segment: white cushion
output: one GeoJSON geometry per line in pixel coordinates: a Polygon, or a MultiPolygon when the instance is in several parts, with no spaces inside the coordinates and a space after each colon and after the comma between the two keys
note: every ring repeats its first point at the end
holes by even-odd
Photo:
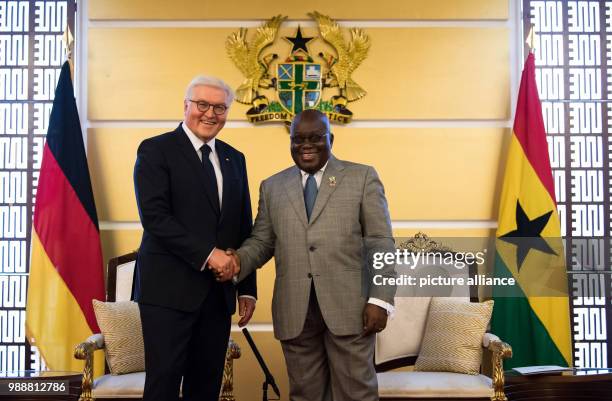
{"type": "Polygon", "coordinates": [[[392,371],[377,374],[378,380],[379,394],[381,398],[403,397],[442,398],[492,397],[493,393],[492,383],[491,379],[483,375],[472,375],[444,372],[400,372],[392,371]]]}
{"type": "Polygon", "coordinates": [[[130,301],[131,299],[133,282],[133,278],[135,266],[135,260],[127,263],[123,264],[117,266],[117,274],[116,281],[115,300],[116,302],[125,301],[130,301]]]}
{"type": "Polygon", "coordinates": [[[142,398],[145,380],[145,372],[137,372],[120,375],[112,375],[108,374],[100,377],[94,380],[93,391],[93,396],[103,398],[142,398]]]}
{"type": "Polygon", "coordinates": [[[375,363],[379,364],[400,358],[418,355],[425,328],[431,297],[395,297],[395,313],[393,317],[389,319],[385,330],[376,334],[375,363]]]}
{"type": "MultiPolygon", "coordinates": [[[[145,372],[138,372],[119,375],[113,375],[107,374],[96,379],[94,381],[92,392],[94,398],[142,398],[146,376],[145,372]]],[[[182,395],[182,383],[179,391],[179,395],[182,395]]]]}

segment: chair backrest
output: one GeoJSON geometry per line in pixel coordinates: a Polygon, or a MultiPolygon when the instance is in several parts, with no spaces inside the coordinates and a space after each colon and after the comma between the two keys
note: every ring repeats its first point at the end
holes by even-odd
{"type": "MultiPolygon", "coordinates": [[[[414,365],[418,356],[426,326],[430,303],[433,296],[452,297],[460,301],[478,301],[477,288],[465,286],[461,287],[452,286],[429,288],[425,291],[417,285],[399,287],[394,301],[395,305],[395,312],[393,318],[389,319],[385,330],[376,334],[375,359],[375,364],[377,371],[383,371],[405,366],[414,365]]],[[[452,266],[433,262],[427,263],[420,263],[404,272],[417,279],[417,283],[420,278],[429,276],[458,277],[458,270],[452,266]]],[[[413,238],[399,245],[399,249],[407,249],[413,252],[453,252],[449,249],[429,239],[425,234],[419,233],[413,238]]],[[[459,275],[465,278],[475,276],[478,268],[475,264],[459,275]]],[[[403,273],[399,270],[398,276],[403,273]]]]}
{"type": "Polygon", "coordinates": [[[108,263],[106,298],[107,302],[115,302],[132,300],[133,279],[137,253],[133,252],[128,254],[110,259],[108,263]]]}

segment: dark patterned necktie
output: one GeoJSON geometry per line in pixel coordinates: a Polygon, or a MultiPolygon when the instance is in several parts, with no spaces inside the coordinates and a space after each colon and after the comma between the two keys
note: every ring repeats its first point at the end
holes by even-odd
{"type": "Polygon", "coordinates": [[[309,221],[315,203],[318,191],[317,184],[314,175],[309,174],[304,188],[304,197],[307,217],[309,221]]]}
{"type": "Polygon", "coordinates": [[[219,203],[218,188],[216,176],[215,171],[209,156],[212,151],[209,145],[205,144],[200,148],[202,155],[202,164],[207,181],[207,185],[208,184],[212,190],[214,202],[219,211],[219,203]]]}

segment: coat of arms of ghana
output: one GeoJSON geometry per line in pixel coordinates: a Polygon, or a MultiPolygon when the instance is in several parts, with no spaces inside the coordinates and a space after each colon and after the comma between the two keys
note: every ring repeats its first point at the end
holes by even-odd
{"type": "Polygon", "coordinates": [[[360,100],[367,92],[352,78],[352,74],[367,56],[371,44],[369,36],[360,28],[350,28],[348,41],[336,20],[316,12],[307,14],[317,23],[320,38],[324,43],[324,49],[315,55],[311,54],[308,48],[310,42],[319,37],[304,37],[299,25],[294,37],[284,37],[292,46],[290,54],[285,59],[281,59],[278,54],[264,51],[276,42],[279,29],[287,17],[279,15],[270,19],[257,28],[254,34],[247,41],[247,29],[243,28],[229,36],[226,41],[227,54],[246,78],[236,89],[236,101],[251,106],[246,113],[249,121],[253,123],[278,122],[289,123],[294,115],[305,109],[317,109],[327,114],[332,123],[345,124],[351,121],[353,114],[348,107],[351,102],[360,100]],[[323,99],[324,89],[326,94],[332,95],[327,99],[323,99]]]}

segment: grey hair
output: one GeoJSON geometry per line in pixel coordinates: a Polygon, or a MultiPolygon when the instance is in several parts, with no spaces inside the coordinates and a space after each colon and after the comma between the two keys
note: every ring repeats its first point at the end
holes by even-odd
{"type": "Polygon", "coordinates": [[[228,107],[232,104],[234,97],[234,92],[232,88],[226,83],[222,80],[216,77],[199,75],[192,79],[192,80],[187,87],[185,100],[190,100],[193,93],[193,88],[197,86],[208,86],[217,88],[223,90],[226,94],[226,104],[228,107]]]}

